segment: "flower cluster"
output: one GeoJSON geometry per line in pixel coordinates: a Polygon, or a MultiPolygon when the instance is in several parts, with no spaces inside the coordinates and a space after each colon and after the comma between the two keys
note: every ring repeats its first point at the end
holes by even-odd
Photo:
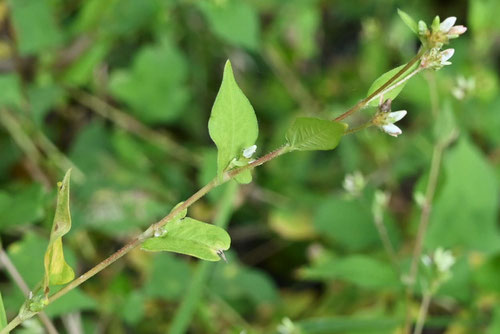
{"type": "Polygon", "coordinates": [[[450,279],[452,276],[451,267],[455,264],[456,260],[451,251],[441,248],[437,248],[431,256],[427,255],[422,256],[422,260],[423,264],[433,272],[433,280],[436,287],[442,283],[450,279]]]}

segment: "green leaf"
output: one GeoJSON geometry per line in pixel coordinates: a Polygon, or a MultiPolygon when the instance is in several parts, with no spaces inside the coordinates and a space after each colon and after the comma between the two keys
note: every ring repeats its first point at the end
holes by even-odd
{"type": "Polygon", "coordinates": [[[448,142],[454,138],[458,134],[458,130],[454,115],[452,110],[452,106],[451,101],[446,101],[438,114],[434,127],[434,135],[437,141],[444,143],[448,142]]]}
{"type": "Polygon", "coordinates": [[[62,36],[55,23],[50,3],[46,0],[9,0],[9,6],[11,10],[14,28],[15,28],[19,51],[23,55],[38,53],[46,51],[51,47],[57,46],[62,39],[62,36]]]}
{"type": "Polygon", "coordinates": [[[303,118],[297,118],[295,122],[286,134],[286,139],[288,144],[292,150],[306,151],[311,150],[331,150],[335,148],[344,134],[347,128],[347,124],[322,119],[301,117],[303,118]]]}
{"type": "MultiPolygon", "coordinates": [[[[383,85],[396,74],[406,66],[406,64],[397,67],[383,74],[374,81],[370,87],[368,91],[367,96],[369,96],[383,85]]],[[[405,86],[407,82],[406,82],[386,93],[383,97],[384,100],[389,99],[394,100],[398,96],[405,86]]],[[[418,62],[412,66],[401,75],[393,84],[397,83],[399,81],[404,78],[406,74],[414,70],[418,66],[418,62]]],[[[378,106],[380,100],[376,99],[372,101],[367,105],[374,106],[378,106]]]]}
{"type": "Polygon", "coordinates": [[[8,324],[6,315],[5,310],[1,293],[0,294],[0,330],[6,327],[7,325],[8,324]]]}
{"type": "Polygon", "coordinates": [[[314,226],[317,232],[344,248],[353,251],[359,251],[375,245],[379,243],[378,233],[374,225],[370,208],[364,205],[358,200],[350,200],[337,196],[327,198],[322,202],[318,208],[314,218],[314,226]]]}
{"type": "Polygon", "coordinates": [[[191,275],[189,264],[173,254],[165,253],[167,254],[158,254],[154,256],[152,268],[147,280],[146,284],[144,284],[144,291],[147,296],[152,297],[159,297],[168,300],[176,300],[183,295],[186,289],[186,278],[191,275]]]}
{"type": "Polygon", "coordinates": [[[2,92],[0,95],[0,106],[15,107],[20,107],[22,103],[21,84],[18,76],[14,74],[4,74],[0,76],[0,91],[2,92]]]}
{"type": "Polygon", "coordinates": [[[3,217],[0,221],[0,230],[4,230],[13,227],[17,227],[34,222],[42,218],[44,214],[43,203],[45,192],[40,184],[30,184],[32,185],[21,187],[11,194],[11,193],[0,191],[0,217],[3,217]]]}
{"type": "Polygon", "coordinates": [[[241,46],[255,51],[259,45],[259,22],[258,15],[253,6],[244,1],[232,0],[218,2],[212,1],[204,1],[196,2],[207,19],[211,30],[221,39],[237,46],[241,46]]]}
{"type": "Polygon", "coordinates": [[[220,261],[218,251],[223,251],[229,249],[230,243],[230,238],[227,232],[222,228],[190,218],[184,218],[184,219],[170,222],[165,225],[165,234],[160,237],[154,237],[146,240],[142,245],[142,250],[153,251],[169,251],[192,256],[209,261],[220,261]]]}
{"type": "Polygon", "coordinates": [[[74,273],[71,267],[66,262],[64,258],[62,243],[62,238],[71,228],[71,218],[69,205],[70,179],[71,169],[66,173],[62,182],[58,183],[58,193],[55,216],[53,222],[49,244],[44,259],[45,274],[44,277],[44,291],[47,293],[49,285],[59,285],[67,283],[74,279],[74,273]]]}
{"type": "Polygon", "coordinates": [[[416,21],[409,15],[405,12],[399,9],[398,10],[398,14],[403,21],[412,31],[413,32],[418,35],[418,25],[416,21]]]}
{"type": "Polygon", "coordinates": [[[397,287],[400,285],[397,275],[390,264],[379,261],[366,256],[354,255],[338,259],[332,260],[322,263],[317,264],[310,268],[305,269],[302,273],[302,276],[307,279],[322,280],[326,280],[337,279],[349,282],[364,288],[373,289],[397,287]]]}
{"type": "Polygon", "coordinates": [[[238,183],[243,184],[248,184],[252,181],[252,177],[251,170],[248,169],[235,176],[235,178],[234,178],[238,183]]]}
{"type": "Polygon", "coordinates": [[[168,123],[179,117],[189,99],[190,94],[186,82],[188,78],[188,64],[184,55],[168,38],[163,38],[159,44],[143,47],[134,59],[132,70],[117,70],[112,73],[110,81],[110,90],[114,96],[129,105],[136,117],[149,124],[168,123]]]}
{"type": "Polygon", "coordinates": [[[216,145],[218,150],[217,166],[219,177],[229,165],[232,160],[241,156],[244,149],[249,147],[254,144],[258,136],[258,125],[256,116],[252,106],[237,84],[234,77],[230,61],[228,60],[225,65],[222,83],[213,106],[208,124],[209,132],[210,136],[216,145]]]}
{"type": "Polygon", "coordinates": [[[446,178],[444,185],[434,203],[425,245],[430,249],[441,247],[449,248],[459,246],[463,249],[490,252],[500,250],[500,236],[497,224],[498,198],[497,178],[494,170],[489,164],[487,159],[471,142],[464,138],[448,152],[443,161],[443,171],[442,176],[446,178]]]}

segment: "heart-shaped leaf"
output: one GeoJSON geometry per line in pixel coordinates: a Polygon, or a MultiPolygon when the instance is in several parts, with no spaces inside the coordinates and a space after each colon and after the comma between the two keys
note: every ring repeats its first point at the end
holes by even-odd
{"type": "Polygon", "coordinates": [[[221,252],[230,248],[230,238],[227,232],[222,228],[193,219],[188,217],[180,220],[170,222],[165,225],[165,233],[161,236],[148,239],[142,244],[142,249],[149,251],[166,251],[189,255],[202,259],[210,261],[219,261],[221,252]]]}
{"type": "Polygon", "coordinates": [[[332,150],[337,146],[347,127],[346,124],[333,121],[314,118],[309,118],[304,117],[298,118],[288,131],[286,137],[287,142],[291,150],[307,151],[310,150],[332,150]]]}

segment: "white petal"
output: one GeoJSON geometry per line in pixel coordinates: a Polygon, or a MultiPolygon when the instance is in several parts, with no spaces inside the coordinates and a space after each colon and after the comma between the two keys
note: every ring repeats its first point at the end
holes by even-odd
{"type": "Polygon", "coordinates": [[[441,57],[441,62],[442,64],[448,61],[453,55],[455,51],[453,48],[452,48],[444,50],[440,53],[441,57]]]}
{"type": "Polygon", "coordinates": [[[396,137],[402,133],[401,129],[395,125],[393,124],[386,124],[382,126],[383,131],[392,136],[396,137]]]}
{"type": "Polygon", "coordinates": [[[466,32],[468,28],[462,25],[456,25],[458,26],[453,26],[448,32],[449,35],[460,35],[466,32]]]}
{"type": "Polygon", "coordinates": [[[398,110],[400,111],[391,112],[388,117],[388,119],[390,123],[394,123],[400,120],[404,117],[406,116],[407,112],[406,110],[398,110]]]}
{"type": "Polygon", "coordinates": [[[256,151],[257,146],[255,145],[253,145],[249,147],[245,149],[244,148],[243,155],[244,157],[248,159],[248,158],[252,158],[251,157],[256,151]]]}
{"type": "Polygon", "coordinates": [[[454,25],[457,19],[457,18],[453,16],[445,19],[440,25],[440,30],[445,33],[449,33],[448,32],[454,25]]]}

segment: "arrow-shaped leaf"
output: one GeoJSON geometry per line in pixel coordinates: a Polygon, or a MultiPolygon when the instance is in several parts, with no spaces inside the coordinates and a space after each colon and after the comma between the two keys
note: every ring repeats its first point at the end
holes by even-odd
{"type": "Polygon", "coordinates": [[[258,128],[257,119],[253,108],[249,101],[239,87],[235,80],[230,62],[227,60],[224,70],[223,80],[212,109],[208,125],[210,136],[216,145],[218,150],[218,157],[217,161],[219,177],[229,165],[232,160],[241,156],[244,149],[253,146],[258,136],[258,128]]]}
{"type": "Polygon", "coordinates": [[[50,285],[59,285],[67,283],[74,279],[74,273],[72,269],[66,262],[64,258],[62,243],[62,238],[71,228],[71,220],[69,204],[70,182],[70,178],[71,170],[68,170],[62,182],[58,182],[58,192],[56,210],[51,232],[49,244],[44,259],[45,272],[43,286],[46,294],[50,285]]]}
{"type": "Polygon", "coordinates": [[[165,225],[165,234],[160,237],[154,237],[146,240],[142,245],[142,250],[153,251],[166,251],[184,254],[210,261],[220,261],[219,253],[230,248],[230,238],[227,232],[223,229],[214,225],[209,224],[190,218],[184,218],[184,219],[170,222],[165,225]]]}

